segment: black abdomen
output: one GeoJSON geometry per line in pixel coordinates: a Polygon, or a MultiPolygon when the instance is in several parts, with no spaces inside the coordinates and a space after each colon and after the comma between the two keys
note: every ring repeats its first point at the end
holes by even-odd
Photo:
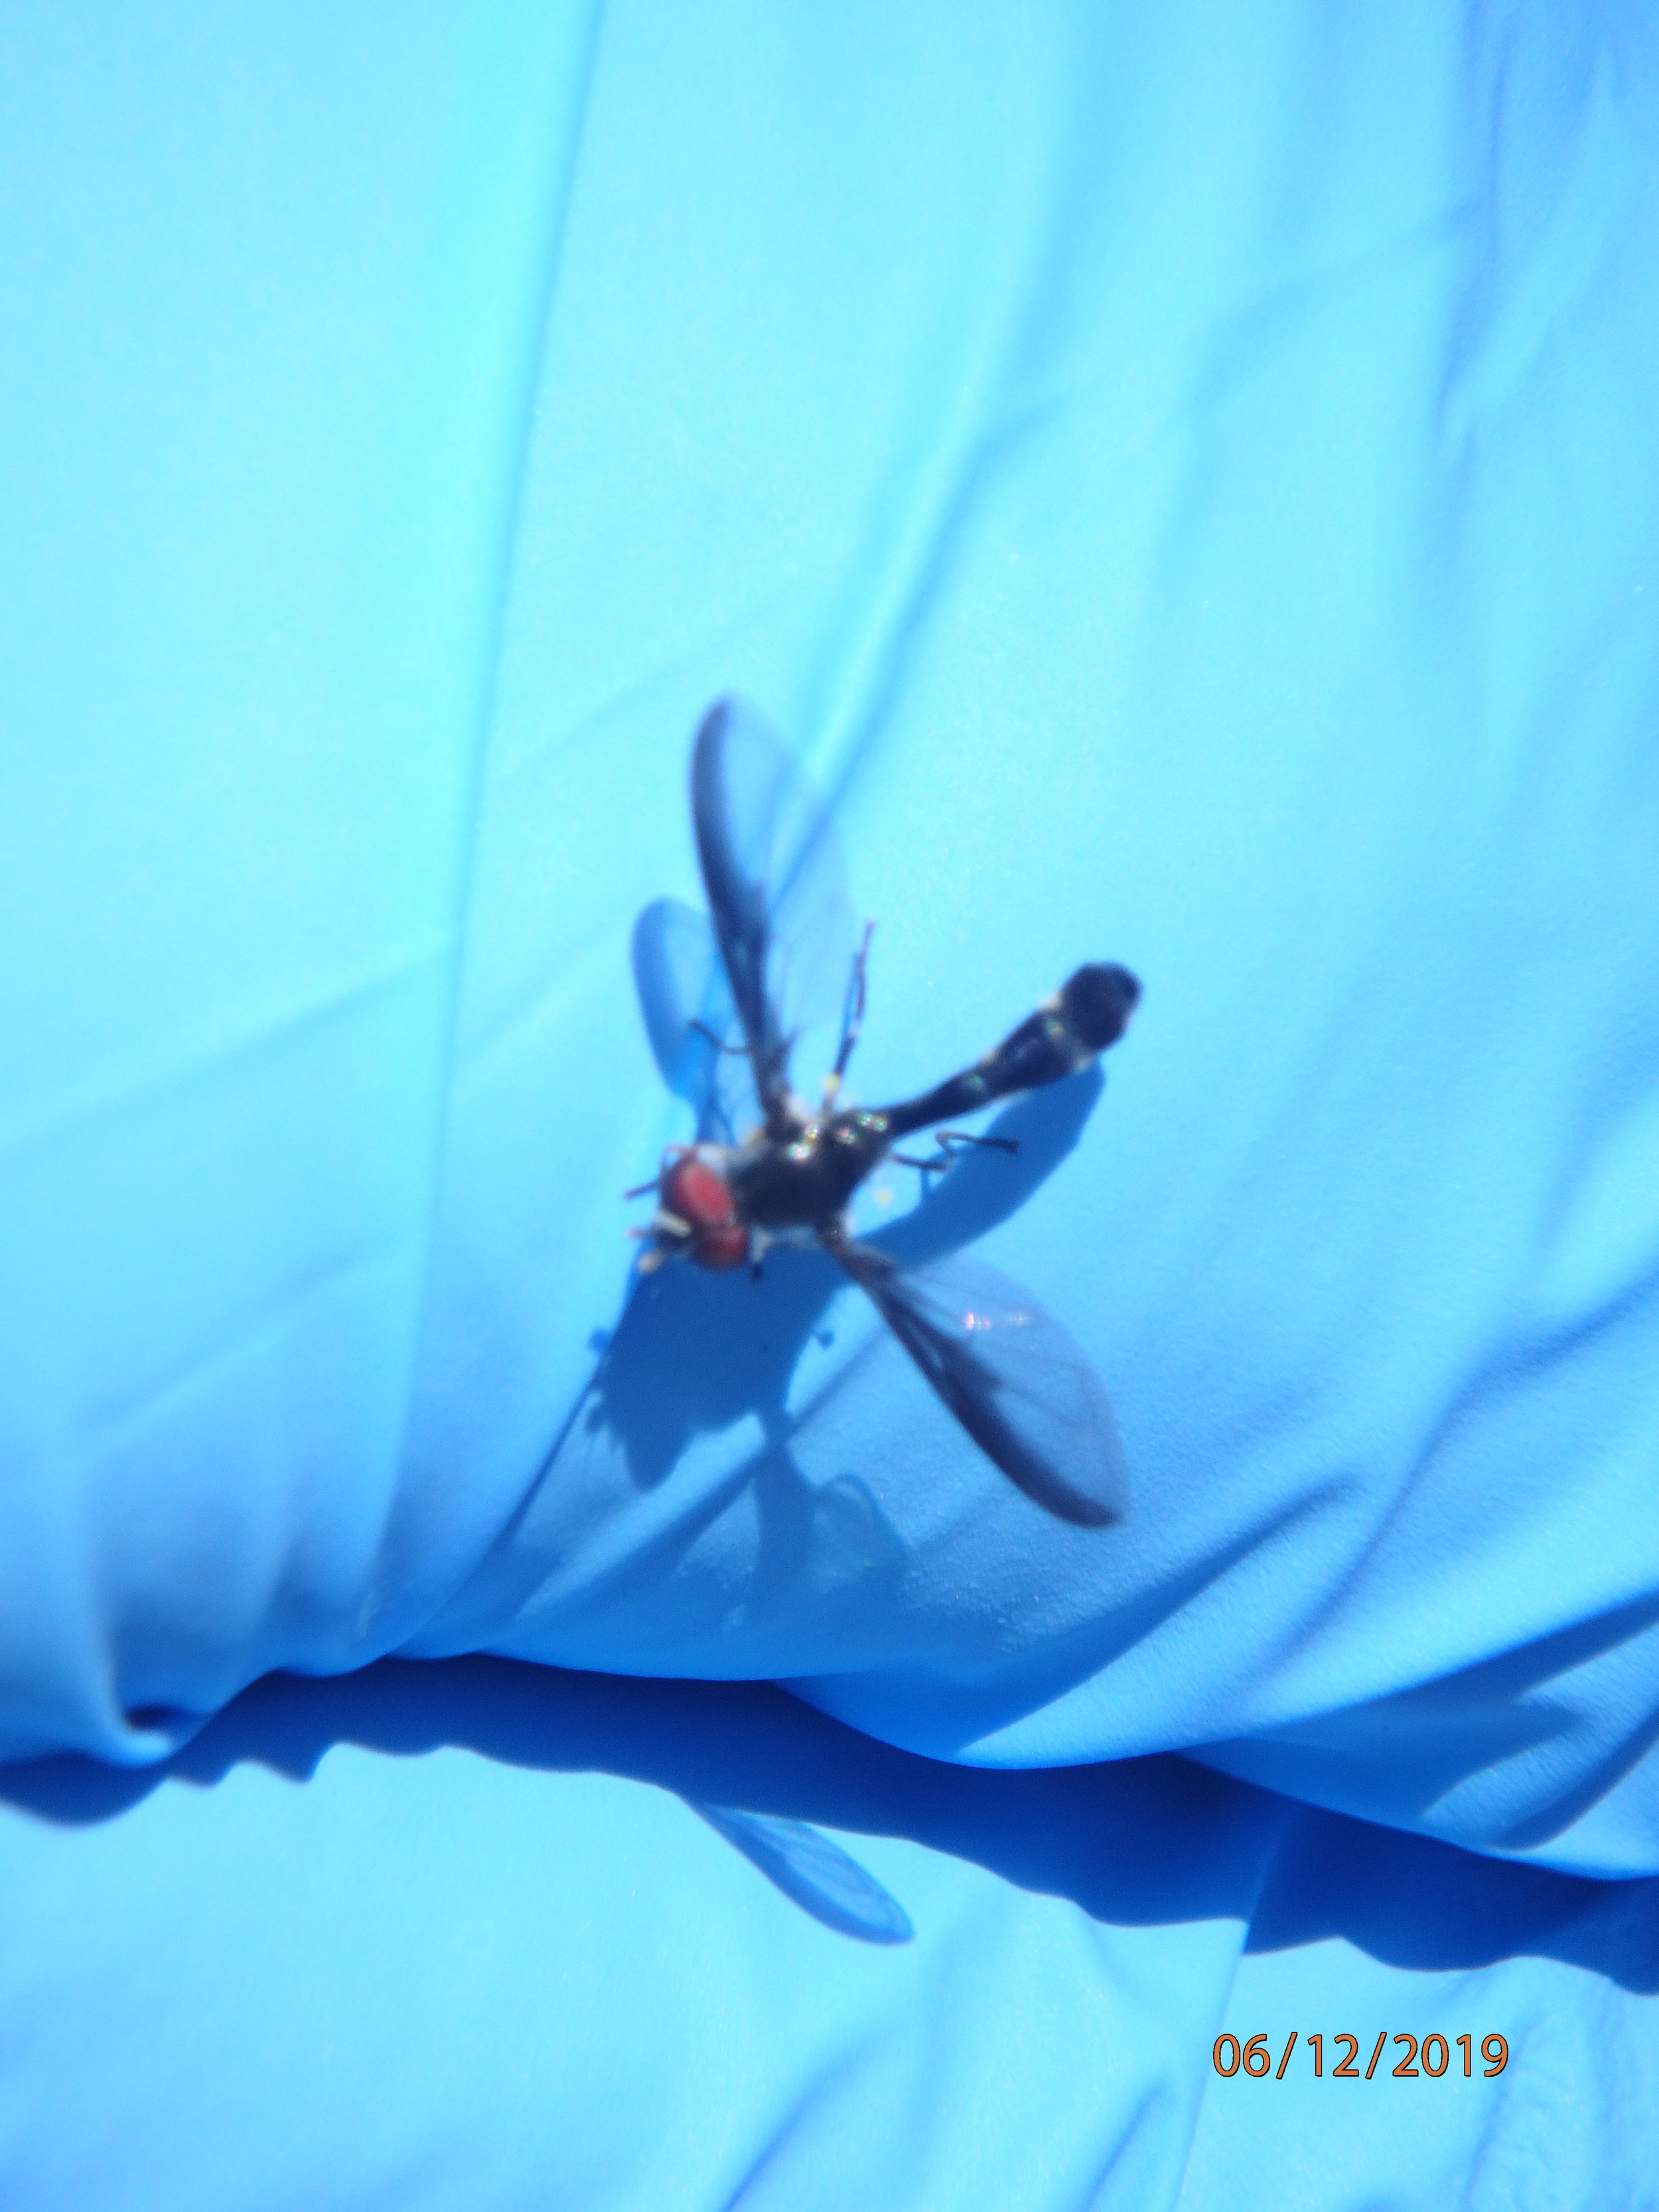
{"type": "Polygon", "coordinates": [[[896,1139],[918,1129],[972,1113],[1004,1097],[1056,1081],[1085,1066],[1120,1036],[1141,994],[1139,981],[1130,971],[1115,963],[1094,963],[1079,969],[1048,1005],[1031,1015],[979,1062],[915,1099],[883,1110],[890,1137],[896,1139]]]}

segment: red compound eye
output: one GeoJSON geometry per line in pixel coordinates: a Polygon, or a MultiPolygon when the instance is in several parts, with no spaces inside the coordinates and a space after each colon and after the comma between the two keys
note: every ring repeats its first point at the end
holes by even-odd
{"type": "Polygon", "coordinates": [[[663,1208],[687,1224],[691,1231],[690,1257],[697,1263],[714,1269],[741,1266],[749,1255],[749,1232],[737,1218],[731,1194],[722,1177],[705,1161],[689,1152],[678,1160],[666,1174],[660,1187],[663,1208]]]}

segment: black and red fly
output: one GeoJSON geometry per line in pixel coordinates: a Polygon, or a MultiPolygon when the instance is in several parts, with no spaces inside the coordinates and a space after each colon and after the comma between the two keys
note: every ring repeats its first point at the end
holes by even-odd
{"type": "MultiPolygon", "coordinates": [[[[854,932],[832,823],[796,764],[755,710],[729,699],[710,709],[696,736],[691,764],[692,822],[718,963],[700,1005],[685,1012],[682,1053],[700,1052],[704,1076],[696,1142],[670,1148],[651,1184],[658,1202],[639,1265],[647,1273],[674,1257],[719,1270],[759,1264],[773,1243],[818,1244],[865,1290],[939,1399],[994,1463],[1040,1506],[1070,1522],[1100,1527],[1121,1517],[1127,1502],[1121,1451],[1104,1389],[1083,1352],[1030,1295],[1004,1276],[961,1255],[908,1267],[853,1233],[847,1212],[856,1190],[884,1159],[941,1172],[961,1146],[1012,1144],[940,1126],[1083,1070],[1119,1037],[1141,994],[1137,978],[1116,963],[1087,963],[981,1060],[915,1098],[874,1109],[838,1103],[862,1019],[870,931],[854,932]],[[827,986],[842,1001],[838,1045],[820,1103],[814,1108],[790,1087],[789,1056],[827,986]],[[940,1131],[934,1157],[909,1162],[894,1146],[927,1128],[940,1131]]],[[[684,908],[675,910],[684,943],[693,945],[709,927],[684,908]]]]}

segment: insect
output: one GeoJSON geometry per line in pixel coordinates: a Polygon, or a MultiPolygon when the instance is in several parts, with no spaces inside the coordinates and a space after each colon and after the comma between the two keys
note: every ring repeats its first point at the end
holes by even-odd
{"type": "MultiPolygon", "coordinates": [[[[854,932],[830,818],[787,752],[752,708],[724,699],[708,711],[694,739],[690,777],[693,830],[719,963],[701,1012],[684,1024],[712,1058],[696,1142],[668,1148],[655,1179],[629,1195],[657,1197],[639,1266],[644,1273],[679,1257],[711,1269],[759,1268],[772,1244],[817,1244],[864,1289],[940,1401],[994,1463],[1036,1504],[1066,1522],[1097,1527],[1120,1518],[1125,1504],[1121,1452],[1105,1392],[1082,1351],[1027,1291],[963,1255],[909,1267],[853,1232],[847,1211],[858,1187],[888,1158],[933,1176],[969,1146],[1015,1146],[940,1125],[1080,1071],[1120,1036],[1141,994],[1138,979],[1116,963],[1089,963],[981,1060],[916,1097],[872,1109],[838,1103],[864,1017],[870,928],[854,932]],[[789,1084],[790,1054],[829,978],[842,998],[838,1047],[818,1105],[809,1104],[789,1084]],[[908,1136],[938,1129],[939,1151],[919,1161],[894,1150],[908,1136]]],[[[679,908],[690,939],[704,926],[679,908]]]]}

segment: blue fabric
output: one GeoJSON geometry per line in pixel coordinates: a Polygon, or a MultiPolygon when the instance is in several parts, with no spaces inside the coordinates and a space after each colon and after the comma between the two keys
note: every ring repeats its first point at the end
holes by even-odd
{"type": "Polygon", "coordinates": [[[588,27],[578,10],[474,10],[419,2],[398,21],[315,3],[208,21],[189,7],[8,10],[0,191],[5,736],[0,745],[0,1304],[6,1481],[0,1495],[0,1753],[73,1742],[115,1758],[149,1758],[270,1665],[344,1666],[357,1657],[407,1416],[460,953],[471,825],[535,354],[582,88],[588,27]]]}
{"type": "Polygon", "coordinates": [[[1175,2202],[1230,2201],[1293,2134],[1305,2203],[1638,2202],[1659,1816],[1659,42],[1636,6],[941,8],[465,9],[103,9],[13,10],[0,86],[0,1757],[82,1753],[131,1770],[19,1768],[3,1845],[16,1897],[0,2006],[35,2054],[3,2119],[16,2201],[176,2203],[213,2142],[204,2202],[526,2201],[684,2201],[831,2202],[1008,2203],[1175,2202]],[[1021,1153],[954,1169],[927,1225],[1027,1282],[1088,1352],[1117,1407],[1133,1495],[1121,1529],[1080,1532],[1042,1516],[956,1431],[863,1303],[805,1256],[752,1285],[668,1271],[631,1299],[624,1190],[688,1125],[653,1063],[629,964],[633,924],[655,897],[697,897],[684,779],[696,714],[727,689],[760,702],[834,800],[859,907],[878,919],[858,1094],[902,1095],[979,1054],[1084,958],[1125,961],[1146,997],[1105,1069],[1012,1109],[1021,1153]],[[1496,2083],[1263,2085],[1210,2071],[1213,2034],[1343,2022],[1534,2039],[1496,2083]],[[813,1908],[811,1842],[735,1816],[821,1821],[916,1931],[866,1944],[813,1908]],[[692,1765],[784,1713],[799,1793],[704,1790],[628,1747],[683,1729],[692,1765]],[[817,1717],[756,1689],[573,1689],[471,1654],[629,1675],[787,1682],[817,1717]],[[1122,1877],[1087,1892],[983,1840],[980,1815],[1122,1877]],[[273,1669],[331,1675],[398,1654],[446,1662],[337,1685],[239,1691],[273,1669]],[[905,1820],[811,1778],[842,1759],[908,1793],[905,1820]],[[164,2014],[201,2099],[158,2128],[164,2014]],[[339,2066],[315,2140],[233,2117],[302,2102],[339,2066]],[[552,1737],[520,1759],[489,1714],[541,1695],[552,1737]],[[279,1770],[344,1739],[306,1790],[261,1774],[269,1720],[279,1770]],[[582,1778],[559,1778],[558,1716],[582,1696],[582,1778]]]}
{"type": "Polygon", "coordinates": [[[0,2192],[10,2212],[172,2205],[757,2207],[761,2212],[901,2208],[1293,2208],[1561,2205],[1599,2212],[1652,2203],[1659,1884],[1599,1883],[1488,1860],[1279,1799],[1170,1756],[1082,1769],[1000,1773],[940,1766],[871,1742],[765,1686],[628,1682],[471,1659],[424,1669],[392,1662],[343,1681],[258,1685],[163,1770],[44,1761],[1,1776],[0,2192]],[[915,1937],[901,1946],[849,1941],[769,1884],[698,1809],[731,1804],[823,1824],[908,1913],[915,1937]],[[1267,2037],[1273,2070],[1218,2075],[1211,2052],[1222,2035],[1267,2037]],[[1395,2079],[1401,2035],[1446,2038],[1443,2074],[1395,2079]],[[1334,2079],[1344,2032],[1358,2039],[1357,2078],[1334,2079]],[[1489,2081],[1481,2046],[1496,2033],[1510,2055],[1489,2081]]]}

